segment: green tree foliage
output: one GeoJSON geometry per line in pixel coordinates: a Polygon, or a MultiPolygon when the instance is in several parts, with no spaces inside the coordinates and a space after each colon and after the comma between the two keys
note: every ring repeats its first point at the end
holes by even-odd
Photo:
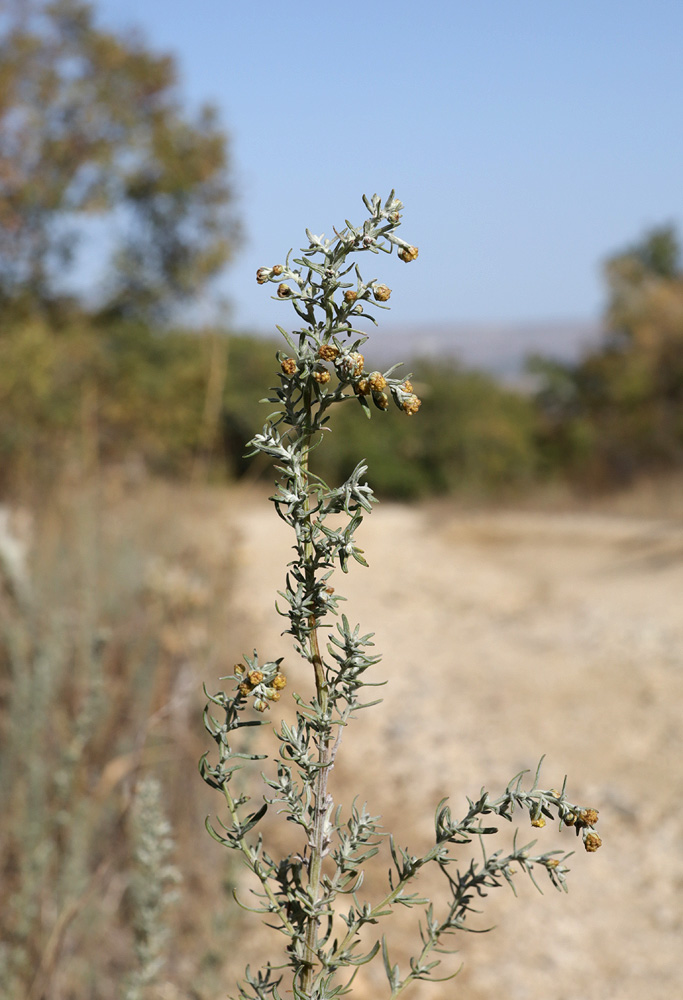
{"type": "MultiPolygon", "coordinates": [[[[74,441],[78,445],[86,421],[94,420],[99,453],[103,461],[120,461],[136,455],[155,473],[187,475],[198,456],[209,460],[214,475],[236,478],[246,475],[271,483],[273,471],[266,462],[245,459],[246,444],[268,415],[268,404],[258,403],[259,394],[272,377],[274,342],[255,338],[170,330],[157,334],[146,324],[121,321],[96,330],[84,320],[72,323],[57,336],[44,320],[35,319],[8,330],[0,340],[0,487],[8,489],[13,480],[51,479],[74,441]],[[215,424],[207,429],[207,405],[217,372],[221,380],[215,424]]],[[[337,409],[330,446],[314,451],[313,460],[317,472],[327,478],[346,476],[354,467],[359,453],[375,466],[373,482],[379,495],[407,499],[452,492],[479,496],[517,491],[533,483],[538,475],[537,418],[532,399],[500,386],[486,374],[464,371],[454,363],[417,361],[414,366],[421,373],[416,389],[425,401],[418,420],[391,421],[379,410],[371,421],[359,420],[354,396],[337,409]],[[413,466],[408,477],[405,473],[407,459],[413,466]]]]}
{"type": "Polygon", "coordinates": [[[5,3],[0,19],[0,304],[5,318],[39,310],[52,316],[63,297],[63,280],[74,258],[84,219],[95,216],[107,219],[108,231],[120,233],[112,254],[111,278],[101,304],[108,314],[147,313],[195,296],[226,262],[235,235],[227,176],[226,139],[210,106],[202,108],[194,118],[184,112],[176,95],[177,69],[172,57],[151,53],[135,35],[117,35],[96,26],[92,5],[76,0],[5,3]]]}
{"type": "Polygon", "coordinates": [[[677,235],[672,227],[663,227],[647,233],[640,243],[608,259],[605,269],[608,291],[608,303],[605,320],[606,334],[598,348],[586,354],[577,366],[563,366],[536,358],[531,367],[542,379],[538,398],[545,420],[543,437],[547,455],[551,462],[567,468],[583,481],[599,487],[629,483],[638,473],[659,473],[680,465],[683,461],[683,279],[677,235]]]}
{"type": "MultiPolygon", "coordinates": [[[[209,338],[182,331],[153,332],[148,325],[128,321],[112,322],[102,331],[83,321],[70,323],[57,337],[47,322],[36,317],[7,331],[0,341],[0,489],[9,489],[14,482],[50,481],[73,450],[80,448],[83,434],[95,434],[101,460],[117,462],[136,456],[153,472],[187,475],[194,459],[204,447],[205,404],[214,358],[209,338]]],[[[228,351],[228,338],[221,338],[223,351],[228,351]]]]}

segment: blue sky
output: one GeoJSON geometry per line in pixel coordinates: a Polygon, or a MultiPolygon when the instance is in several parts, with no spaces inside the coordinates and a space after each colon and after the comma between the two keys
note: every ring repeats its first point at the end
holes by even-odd
{"type": "Polygon", "coordinates": [[[393,2],[273,3],[262,0],[97,0],[98,20],[111,27],[138,26],[151,47],[176,54],[181,72],[181,91],[189,105],[214,102],[231,139],[234,185],[245,238],[237,258],[218,286],[232,303],[231,320],[240,326],[270,330],[290,317],[253,278],[257,266],[273,264],[304,241],[304,226],[318,233],[363,218],[362,192],[386,194],[393,186],[406,207],[401,235],[421,248],[418,262],[407,266],[389,257],[364,259],[363,277],[380,277],[393,287],[391,319],[400,324],[455,322],[486,323],[598,319],[605,297],[599,266],[606,255],[636,240],[649,227],[668,222],[683,224],[683,58],[683,4],[678,0],[509,0],[393,2]]]}

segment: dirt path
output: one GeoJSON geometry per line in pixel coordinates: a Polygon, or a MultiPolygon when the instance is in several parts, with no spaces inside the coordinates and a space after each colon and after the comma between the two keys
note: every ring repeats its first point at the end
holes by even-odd
{"type": "MultiPolygon", "coordinates": [[[[519,513],[455,514],[446,507],[412,508],[382,505],[360,529],[370,571],[355,567],[346,579],[339,573],[335,586],[348,596],[347,614],[375,636],[384,658],[376,677],[388,681],[382,706],[364,713],[346,735],[336,778],[339,797],[359,793],[407,845],[427,843],[436,802],[448,795],[455,811],[483,785],[498,792],[519,769],[534,768],[542,754],[548,787],[569,776],[568,793],[577,801],[599,809],[604,846],[595,856],[576,851],[568,896],[549,890],[541,898],[530,885],[521,886],[519,900],[503,889],[486,902],[480,926],[498,925],[493,934],[462,937],[460,959],[466,963],[457,984],[416,988],[411,996],[434,998],[552,1000],[667,1000],[683,994],[680,953],[683,924],[683,726],[683,522],[580,515],[546,515],[519,513]]],[[[239,537],[234,617],[268,658],[289,651],[271,606],[288,554],[289,538],[265,502],[235,514],[239,537]]],[[[577,846],[569,832],[540,831],[540,849],[577,846]]],[[[307,682],[292,662],[293,687],[307,682]]],[[[377,985],[384,994],[382,966],[376,970],[377,985]]]]}

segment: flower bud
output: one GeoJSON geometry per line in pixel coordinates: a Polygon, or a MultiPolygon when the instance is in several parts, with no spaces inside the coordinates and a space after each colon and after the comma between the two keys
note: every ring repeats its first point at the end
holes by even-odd
{"type": "Polygon", "coordinates": [[[271,269],[262,267],[256,271],[256,277],[257,283],[262,284],[267,282],[269,278],[271,273],[271,269]]]}
{"type": "Polygon", "coordinates": [[[357,295],[356,291],[348,290],[344,292],[344,300],[350,304],[356,301],[357,295]]]}
{"type": "Polygon", "coordinates": [[[414,415],[419,409],[421,405],[421,401],[417,396],[413,394],[403,401],[402,408],[407,415],[414,415]]]}
{"type": "Polygon", "coordinates": [[[339,354],[339,349],[333,345],[327,344],[322,344],[318,350],[318,357],[325,361],[334,361],[339,354]]]}
{"type": "Polygon", "coordinates": [[[282,298],[286,298],[292,295],[292,291],[288,285],[282,282],[278,287],[277,292],[278,297],[282,298]]]}
{"type": "Polygon", "coordinates": [[[387,410],[389,403],[389,399],[387,395],[383,392],[373,392],[372,397],[374,403],[378,409],[383,410],[387,410]]]}
{"type": "Polygon", "coordinates": [[[340,354],[336,360],[335,364],[338,372],[341,378],[347,380],[359,377],[362,375],[364,364],[364,356],[357,352],[353,351],[352,352],[340,354]]]}
{"type": "Polygon", "coordinates": [[[283,273],[283,269],[282,265],[276,265],[272,268],[272,272],[274,276],[279,276],[283,273]]]}
{"type": "Polygon", "coordinates": [[[398,251],[398,258],[405,262],[410,262],[414,260],[418,257],[418,248],[413,246],[404,247],[398,251]]]}
{"type": "Polygon", "coordinates": [[[373,289],[373,293],[374,297],[377,301],[384,302],[388,300],[391,294],[391,289],[387,286],[383,284],[375,285],[373,289]]]}
{"type": "Polygon", "coordinates": [[[586,851],[591,853],[597,851],[602,845],[601,837],[597,833],[591,832],[586,835],[584,842],[584,846],[586,851]]]}

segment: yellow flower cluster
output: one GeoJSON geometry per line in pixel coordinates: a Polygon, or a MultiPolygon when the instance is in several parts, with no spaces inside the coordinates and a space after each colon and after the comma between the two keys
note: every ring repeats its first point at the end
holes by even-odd
{"type": "Polygon", "coordinates": [[[391,294],[391,289],[387,286],[383,284],[378,284],[373,289],[373,293],[374,297],[377,301],[384,302],[388,300],[391,294]]]}
{"type": "Polygon", "coordinates": [[[586,851],[591,853],[597,851],[602,844],[601,836],[594,832],[589,832],[584,839],[584,846],[586,851]]]}
{"type": "Polygon", "coordinates": [[[337,357],[339,353],[339,349],[333,345],[327,344],[322,344],[318,350],[318,357],[325,361],[334,361],[337,357]]]}
{"type": "Polygon", "coordinates": [[[402,402],[402,408],[407,415],[413,415],[417,413],[421,405],[421,400],[416,395],[412,394],[402,402]]]}
{"type": "Polygon", "coordinates": [[[418,256],[418,248],[413,246],[403,247],[398,253],[398,258],[405,262],[410,262],[415,260],[418,256]]]}
{"type": "MultiPolygon", "coordinates": [[[[280,700],[280,693],[287,683],[285,675],[279,672],[264,684],[264,673],[259,670],[250,670],[247,675],[246,680],[239,684],[238,688],[239,694],[245,697],[251,693],[255,693],[254,708],[261,713],[268,707],[267,701],[276,702],[280,700]]],[[[237,674],[243,674],[243,669],[239,665],[234,668],[237,674]]]]}

